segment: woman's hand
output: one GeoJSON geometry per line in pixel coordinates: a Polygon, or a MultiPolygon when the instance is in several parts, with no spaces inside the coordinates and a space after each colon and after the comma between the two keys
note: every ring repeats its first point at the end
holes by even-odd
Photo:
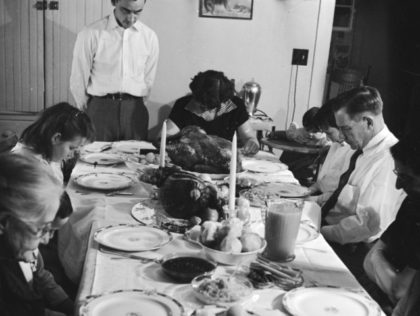
{"type": "Polygon", "coordinates": [[[249,139],[248,139],[243,147],[243,149],[242,151],[244,155],[255,155],[259,150],[259,144],[257,140],[253,138],[249,139]]]}
{"type": "Polygon", "coordinates": [[[244,145],[242,149],[242,153],[245,155],[255,155],[259,150],[259,143],[256,137],[256,133],[251,126],[248,120],[240,126],[239,126],[237,130],[239,138],[244,145]]]}

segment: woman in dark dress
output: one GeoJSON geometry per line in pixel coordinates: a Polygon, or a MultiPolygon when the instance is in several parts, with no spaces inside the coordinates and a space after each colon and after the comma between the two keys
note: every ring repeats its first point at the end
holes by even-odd
{"type": "Polygon", "coordinates": [[[167,121],[167,135],[170,136],[179,133],[181,129],[187,126],[194,125],[198,126],[210,135],[216,135],[231,141],[236,130],[241,145],[243,146],[243,153],[247,155],[252,155],[258,152],[259,148],[259,144],[256,138],[255,132],[252,128],[249,121],[249,115],[243,102],[239,97],[235,96],[234,84],[221,72],[210,70],[198,73],[192,80],[190,84],[191,94],[178,99],[175,103],[167,121]]]}

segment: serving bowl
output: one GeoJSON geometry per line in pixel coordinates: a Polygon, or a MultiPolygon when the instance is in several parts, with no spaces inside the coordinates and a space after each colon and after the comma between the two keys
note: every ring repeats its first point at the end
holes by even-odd
{"type": "Polygon", "coordinates": [[[226,306],[239,303],[247,299],[252,295],[253,287],[251,282],[247,278],[240,275],[231,274],[227,274],[205,273],[205,274],[198,276],[192,280],[191,284],[195,295],[199,300],[206,304],[219,305],[226,306]]]}
{"type": "Polygon", "coordinates": [[[161,267],[165,274],[166,274],[175,280],[181,282],[189,282],[196,277],[203,274],[215,271],[217,264],[209,260],[204,256],[199,254],[185,253],[172,253],[174,254],[169,254],[163,257],[161,261],[161,267]]]}
{"type": "Polygon", "coordinates": [[[226,265],[245,265],[256,259],[259,253],[262,253],[266,247],[267,243],[264,239],[260,237],[262,246],[258,249],[253,251],[247,252],[236,253],[217,250],[206,246],[200,242],[198,243],[202,246],[203,250],[207,257],[216,262],[226,265]]]}

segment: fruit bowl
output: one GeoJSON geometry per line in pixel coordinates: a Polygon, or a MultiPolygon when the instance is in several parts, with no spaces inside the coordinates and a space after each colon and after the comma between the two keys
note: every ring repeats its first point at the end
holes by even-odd
{"type": "Polygon", "coordinates": [[[206,304],[215,305],[220,305],[225,306],[235,304],[245,300],[251,296],[253,288],[252,283],[246,278],[240,275],[209,273],[205,273],[193,279],[191,283],[195,296],[201,301],[206,304]]]}
{"type": "Polygon", "coordinates": [[[263,252],[266,247],[267,243],[264,239],[260,237],[262,246],[258,249],[253,251],[236,253],[231,252],[227,252],[218,250],[208,247],[200,242],[199,243],[202,247],[205,254],[213,261],[226,265],[244,265],[248,264],[252,261],[255,260],[258,254],[263,252]]]}

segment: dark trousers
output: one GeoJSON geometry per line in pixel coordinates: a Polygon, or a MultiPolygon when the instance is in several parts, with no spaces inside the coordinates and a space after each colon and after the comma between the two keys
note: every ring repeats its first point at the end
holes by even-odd
{"type": "Polygon", "coordinates": [[[139,97],[135,98],[121,100],[102,97],[98,97],[92,96],[87,105],[87,113],[91,119],[95,128],[97,141],[101,141],[136,140],[147,140],[149,116],[148,111],[143,102],[143,98],[139,97]]]}

